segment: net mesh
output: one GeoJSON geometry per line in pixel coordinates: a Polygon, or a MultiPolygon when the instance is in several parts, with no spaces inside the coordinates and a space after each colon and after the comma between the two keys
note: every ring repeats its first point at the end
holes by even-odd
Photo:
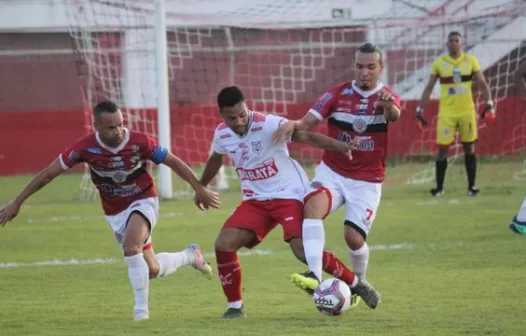
{"type": "MultiPolygon", "coordinates": [[[[432,62],[443,53],[447,34],[454,29],[464,35],[466,51],[478,57],[497,104],[498,118],[495,124],[488,126],[480,124],[479,154],[491,162],[498,160],[511,168],[497,172],[502,179],[521,178],[526,175],[521,156],[526,145],[522,101],[514,97],[513,72],[526,56],[523,32],[526,27],[524,1],[458,1],[429,0],[424,4],[412,5],[408,2],[376,0],[260,1],[208,0],[204,1],[166,0],[172,150],[190,165],[202,165],[207,159],[213,132],[220,119],[215,107],[215,96],[222,87],[235,84],[243,88],[251,109],[282,115],[292,119],[303,116],[314,100],[330,86],[353,79],[352,60],[356,47],[365,42],[373,42],[383,49],[388,63],[381,79],[402,97],[405,114],[401,121],[393,125],[389,138],[389,160],[400,168],[391,183],[430,183],[434,177],[432,156],[436,150],[435,143],[436,101],[431,101],[426,108],[426,114],[432,125],[420,132],[416,127],[412,114],[428,78],[432,62]]],[[[127,127],[157,136],[156,106],[157,94],[155,54],[155,0],[74,0],[69,3],[71,33],[79,53],[79,69],[87,130],[91,124],[90,109],[100,98],[114,99],[124,109],[127,127]]],[[[292,144],[291,153],[304,164],[317,163],[322,155],[319,150],[292,144]]],[[[455,162],[462,154],[461,145],[454,145],[450,152],[450,162],[455,162]]],[[[93,197],[87,174],[83,182],[83,197],[93,197]]],[[[173,187],[184,194],[186,190],[182,184],[173,187]]],[[[439,96],[437,84],[432,98],[439,96]]],[[[316,130],[323,132],[325,125],[316,130]]]]}

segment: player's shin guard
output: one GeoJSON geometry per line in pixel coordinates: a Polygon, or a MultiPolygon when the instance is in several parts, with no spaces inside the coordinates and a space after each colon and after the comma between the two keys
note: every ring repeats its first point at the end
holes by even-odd
{"type": "Polygon", "coordinates": [[[362,247],[356,250],[349,250],[349,253],[351,261],[352,268],[357,277],[362,280],[365,280],[366,274],[369,258],[369,248],[366,242],[362,247]]]}
{"type": "Polygon", "coordinates": [[[465,166],[468,182],[468,189],[472,189],[475,185],[476,174],[477,164],[476,156],[473,154],[465,154],[465,166]]]}
{"type": "Polygon", "coordinates": [[[344,263],[340,260],[331,252],[327,251],[323,251],[323,270],[327,273],[343,281],[351,287],[355,287],[358,282],[358,278],[350,269],[346,267],[344,263]]]}
{"type": "Polygon", "coordinates": [[[310,271],[314,273],[319,280],[322,281],[323,259],[325,236],[323,221],[319,219],[304,219],[302,229],[304,252],[305,250],[305,257],[310,271]]]}
{"type": "Polygon", "coordinates": [[[446,172],[448,164],[447,158],[445,159],[438,159],[436,162],[436,181],[437,189],[439,190],[443,190],[443,186],[446,172]]]}
{"type": "Polygon", "coordinates": [[[142,253],[139,254],[125,257],[125,260],[128,265],[128,271],[129,279],[131,283],[134,293],[135,297],[135,310],[148,312],[149,277],[149,273],[148,266],[144,258],[142,253]]]}
{"type": "Polygon", "coordinates": [[[238,309],[242,308],[241,283],[241,267],[238,259],[237,252],[217,251],[215,251],[217,265],[221,283],[224,293],[228,301],[228,307],[238,309]]]}

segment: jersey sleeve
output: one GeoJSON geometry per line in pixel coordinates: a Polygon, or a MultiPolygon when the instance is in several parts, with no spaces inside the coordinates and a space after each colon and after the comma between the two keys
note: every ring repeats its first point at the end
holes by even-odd
{"type": "Polygon", "coordinates": [[[156,164],[161,164],[164,160],[166,157],[168,153],[168,149],[167,148],[160,145],[157,139],[153,138],[149,136],[146,136],[147,145],[146,148],[146,157],[150,160],[156,164]]]}
{"type": "Polygon", "coordinates": [[[219,133],[218,129],[215,130],[213,141],[212,148],[214,152],[220,154],[224,154],[222,155],[228,154],[228,151],[226,150],[221,142],[220,134],[219,133]]]}
{"type": "Polygon", "coordinates": [[[434,61],[431,69],[431,75],[434,75],[439,76],[440,74],[440,59],[438,59],[434,61]]]}
{"type": "Polygon", "coordinates": [[[471,55],[470,58],[472,65],[472,72],[474,73],[480,71],[481,71],[480,65],[478,59],[474,56],[471,55]]]}
{"type": "Polygon", "coordinates": [[[58,157],[60,164],[64,170],[67,170],[74,167],[77,163],[85,162],[85,159],[83,153],[85,150],[84,142],[84,138],[78,140],[73,144],[64,150],[58,157]]]}
{"type": "Polygon", "coordinates": [[[328,90],[318,98],[314,104],[309,111],[309,113],[313,114],[317,119],[322,120],[328,117],[331,112],[332,106],[335,101],[339,91],[340,87],[339,85],[328,90]]]}

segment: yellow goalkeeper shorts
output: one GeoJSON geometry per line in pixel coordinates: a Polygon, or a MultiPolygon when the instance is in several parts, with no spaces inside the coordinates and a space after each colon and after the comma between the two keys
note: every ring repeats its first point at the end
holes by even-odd
{"type": "Polygon", "coordinates": [[[438,145],[450,145],[454,143],[457,130],[460,137],[460,141],[463,143],[471,143],[476,141],[478,137],[476,112],[474,111],[469,113],[449,113],[440,112],[437,121],[437,126],[436,141],[438,145]]]}

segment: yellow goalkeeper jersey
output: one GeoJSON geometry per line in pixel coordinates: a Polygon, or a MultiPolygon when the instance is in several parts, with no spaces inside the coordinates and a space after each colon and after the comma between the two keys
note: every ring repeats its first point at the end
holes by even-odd
{"type": "Polygon", "coordinates": [[[435,60],[432,67],[431,73],[438,76],[440,83],[439,113],[444,114],[453,115],[475,113],[475,107],[472,95],[472,82],[474,73],[480,71],[480,66],[477,57],[464,53],[458,58],[453,60],[449,55],[443,56],[435,60]]]}

